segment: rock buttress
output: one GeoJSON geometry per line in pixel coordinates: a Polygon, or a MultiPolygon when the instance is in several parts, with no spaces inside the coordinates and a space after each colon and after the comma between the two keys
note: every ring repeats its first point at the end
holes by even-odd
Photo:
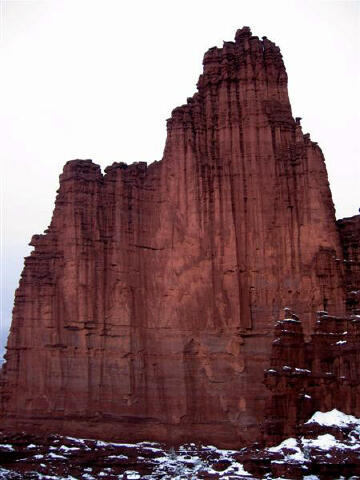
{"type": "Polygon", "coordinates": [[[312,311],[325,308],[340,314],[344,307],[343,281],[336,258],[342,256],[325,165],[320,148],[302,133],[299,120],[293,120],[287,90],[287,77],[279,48],[266,38],[258,39],[245,27],[237,32],[235,42],[225,42],[223,48],[212,48],[206,53],[197,93],[182,106],[174,110],[168,122],[168,135],[162,161],[151,164],[114,164],[102,173],[91,161],[70,161],[64,167],[51,226],[44,235],[33,236],[34,251],[26,260],[16,299],[2,380],[2,423],[16,429],[37,428],[48,431],[130,440],[151,439],[173,442],[192,440],[235,446],[256,439],[267,395],[262,381],[271,351],[272,327],[282,308],[289,303],[301,316],[306,334],[313,332],[312,311]]]}
{"type": "Polygon", "coordinates": [[[346,304],[348,312],[351,313],[360,314],[360,214],[352,217],[338,220],[337,223],[340,235],[343,250],[345,282],[347,298],[346,299],[346,304]]]}
{"type": "Polygon", "coordinates": [[[270,363],[271,367],[265,371],[265,385],[272,392],[267,404],[264,426],[264,439],[269,445],[280,441],[287,437],[296,436],[306,420],[317,411],[328,411],[334,408],[357,415],[360,413],[360,380],[359,376],[360,360],[360,316],[355,315],[340,317],[330,316],[324,311],[318,312],[314,331],[309,340],[305,341],[301,322],[295,315],[289,315],[287,310],[284,319],[276,323],[270,363]]]}

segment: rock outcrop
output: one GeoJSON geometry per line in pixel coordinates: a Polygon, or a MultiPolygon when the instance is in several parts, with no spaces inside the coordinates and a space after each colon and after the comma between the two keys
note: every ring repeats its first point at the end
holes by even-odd
{"type": "Polygon", "coordinates": [[[346,299],[347,309],[350,313],[360,314],[360,214],[349,218],[345,218],[337,221],[339,231],[343,250],[345,282],[347,297],[346,299]]]}
{"type": "Polygon", "coordinates": [[[91,480],[102,478],[109,480],[171,480],[175,479],[188,480],[252,480],[281,478],[288,479],[336,479],[345,478],[355,480],[360,473],[360,419],[334,409],[328,412],[317,412],[303,424],[299,426],[298,435],[269,448],[260,448],[258,444],[239,450],[226,450],[194,443],[172,446],[149,442],[144,442],[132,444],[110,443],[102,441],[52,435],[0,433],[0,479],[20,480],[39,478],[63,479],[68,478],[84,478],[91,480]]]}
{"type": "Polygon", "coordinates": [[[183,105],[173,111],[167,125],[168,132],[163,159],[150,165],[115,163],[102,172],[91,160],[67,162],[63,171],[51,225],[44,234],[32,237],[33,252],[26,260],[15,303],[2,380],[2,424],[8,428],[73,434],[131,441],[150,439],[171,442],[195,440],[232,446],[244,444],[258,436],[268,394],[263,384],[263,373],[270,359],[273,326],[284,306],[289,305],[300,315],[306,337],[314,331],[313,311],[326,309],[340,316],[344,313],[345,299],[341,248],[323,155],[318,145],[302,132],[299,118],[293,119],[287,91],[287,77],[279,48],[265,37],[261,40],[246,27],[238,31],[234,42],[225,42],[222,48],[211,48],[204,56],[204,70],[198,81],[198,92],[183,105]]]}
{"type": "Polygon", "coordinates": [[[265,373],[265,384],[270,390],[272,394],[268,404],[264,429],[266,443],[271,444],[282,440],[283,438],[296,435],[298,427],[302,425],[314,412],[329,410],[336,408],[349,412],[360,412],[360,316],[339,317],[331,316],[323,311],[318,312],[314,331],[309,341],[305,341],[301,321],[294,315],[289,315],[288,308],[285,313],[285,319],[278,322],[275,327],[275,338],[272,345],[271,366],[265,373]]]}

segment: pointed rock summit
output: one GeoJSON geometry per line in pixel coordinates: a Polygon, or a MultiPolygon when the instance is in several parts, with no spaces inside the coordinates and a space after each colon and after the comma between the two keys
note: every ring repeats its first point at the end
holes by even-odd
{"type": "Polygon", "coordinates": [[[342,250],[322,151],[301,130],[300,121],[294,121],[288,97],[287,76],[279,48],[265,37],[261,40],[245,27],[236,32],[235,42],[224,42],[223,48],[211,48],[205,55],[197,93],[182,106],[175,109],[167,123],[168,132],[163,159],[151,165],[115,163],[103,172],[90,160],[72,160],[65,165],[50,226],[43,235],[34,235],[31,242],[34,248],[25,265],[15,299],[12,324],[2,376],[1,399],[2,428],[63,433],[88,437],[134,441],[148,439],[170,442],[197,441],[235,447],[258,438],[269,392],[263,385],[264,370],[269,366],[274,324],[287,304],[300,316],[305,336],[314,332],[316,310],[328,310],[333,314],[345,313],[345,286],[342,267],[342,250]]]}

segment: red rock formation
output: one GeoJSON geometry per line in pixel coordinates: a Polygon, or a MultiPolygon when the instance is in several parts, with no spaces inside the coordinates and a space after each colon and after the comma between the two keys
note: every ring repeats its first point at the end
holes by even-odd
{"type": "Polygon", "coordinates": [[[337,221],[339,231],[343,250],[344,265],[345,281],[347,296],[346,302],[348,311],[351,312],[360,314],[360,214],[349,218],[345,218],[337,221]]]}
{"type": "Polygon", "coordinates": [[[314,412],[331,410],[334,408],[360,416],[360,316],[340,317],[330,316],[325,312],[318,312],[315,330],[308,342],[304,340],[301,322],[287,313],[285,319],[277,322],[275,329],[275,338],[272,345],[271,366],[265,373],[265,384],[273,394],[269,400],[264,430],[266,443],[272,444],[296,434],[297,430],[314,412]]]}
{"type": "Polygon", "coordinates": [[[254,37],[246,26],[237,32],[235,42],[225,42],[223,48],[212,48],[204,56],[204,73],[199,77],[198,92],[171,115],[163,160],[152,164],[112,164],[103,174],[90,160],[67,162],[62,175],[52,222],[45,234],[33,236],[31,244],[36,248],[26,260],[16,299],[3,376],[2,423],[16,429],[33,429],[132,440],[144,438],[169,441],[198,440],[236,446],[257,436],[267,394],[261,381],[270,356],[272,327],[284,305],[291,305],[301,316],[307,334],[313,330],[312,311],[325,308],[338,313],[343,312],[344,297],[340,267],[334,259],[342,256],[322,151],[302,132],[299,119],[293,120],[287,90],[287,77],[279,48],[266,38],[254,37]]]}

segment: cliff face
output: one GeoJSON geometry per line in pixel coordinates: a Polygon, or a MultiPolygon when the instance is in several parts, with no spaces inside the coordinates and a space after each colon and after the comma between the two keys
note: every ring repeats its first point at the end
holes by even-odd
{"type": "Polygon", "coordinates": [[[309,340],[305,342],[301,321],[297,318],[287,314],[285,319],[277,322],[275,329],[275,338],[272,345],[271,366],[265,373],[265,384],[271,392],[271,397],[268,402],[264,432],[267,443],[277,442],[287,436],[295,436],[298,428],[315,412],[330,410],[334,408],[341,408],[345,411],[360,412],[360,380],[359,376],[360,362],[360,315],[354,315],[347,317],[340,317],[330,316],[324,311],[319,311],[314,332],[309,340]]]}
{"type": "Polygon", "coordinates": [[[360,214],[349,218],[345,218],[337,221],[339,231],[343,250],[344,263],[345,283],[347,297],[346,298],[347,312],[360,314],[360,214]]]}
{"type": "Polygon", "coordinates": [[[234,446],[256,438],[267,395],[263,385],[263,371],[269,364],[273,325],[283,307],[290,304],[302,318],[306,335],[313,331],[312,312],[324,308],[341,315],[345,304],[340,264],[334,259],[342,257],[324,160],[320,148],[302,133],[299,119],[293,120],[287,90],[287,77],[279,48],[266,38],[259,40],[246,27],[238,31],[234,42],[225,42],[222,49],[212,48],[204,56],[204,73],[199,77],[198,92],[183,106],[175,109],[168,121],[168,133],[163,160],[152,164],[114,164],[103,173],[90,160],[69,162],[65,165],[50,227],[43,235],[35,235],[30,243],[36,248],[26,260],[16,298],[2,382],[2,423],[17,429],[39,428],[43,430],[130,440],[149,439],[169,441],[199,440],[234,446]]]}

